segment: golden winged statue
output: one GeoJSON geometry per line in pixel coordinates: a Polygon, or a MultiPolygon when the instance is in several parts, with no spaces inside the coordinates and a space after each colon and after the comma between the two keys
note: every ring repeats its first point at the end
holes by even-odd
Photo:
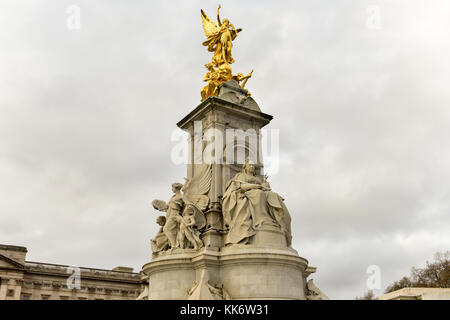
{"type": "MultiPolygon", "coordinates": [[[[217,17],[218,25],[207,16],[202,9],[201,12],[202,23],[205,35],[207,39],[203,43],[203,45],[208,47],[208,52],[214,52],[214,54],[211,62],[205,65],[208,71],[204,78],[204,81],[209,83],[201,90],[202,101],[211,96],[218,96],[218,86],[222,83],[229,81],[232,79],[239,81],[240,77],[234,76],[232,74],[232,69],[230,65],[235,61],[232,56],[233,39],[234,41],[238,34],[242,29],[236,29],[234,25],[227,19],[221,21],[219,11],[221,7],[219,4],[217,11],[217,17]]],[[[250,76],[245,79],[251,78],[251,74],[250,76]]]]}
{"type": "Polygon", "coordinates": [[[221,7],[219,4],[217,11],[217,18],[219,26],[208,17],[202,9],[201,14],[203,27],[207,40],[203,42],[203,45],[208,47],[208,51],[215,52],[212,61],[215,67],[219,67],[224,64],[232,64],[234,61],[231,54],[233,44],[231,43],[237,36],[237,34],[243,29],[236,29],[233,24],[230,23],[228,19],[224,19],[222,24],[219,12],[221,7]]]}

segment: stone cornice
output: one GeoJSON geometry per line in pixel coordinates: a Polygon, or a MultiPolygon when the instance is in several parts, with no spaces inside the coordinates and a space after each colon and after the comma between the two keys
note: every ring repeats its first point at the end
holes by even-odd
{"type": "Polygon", "coordinates": [[[263,126],[269,123],[273,118],[273,116],[257,111],[248,108],[232,102],[218,98],[218,97],[211,96],[204,101],[191,112],[180,121],[176,125],[182,129],[187,129],[190,123],[198,119],[205,113],[216,108],[241,116],[250,118],[256,121],[261,123],[263,126]]]}
{"type": "MultiPolygon", "coordinates": [[[[117,278],[107,277],[99,275],[89,275],[82,273],[81,276],[82,279],[87,280],[106,281],[110,282],[125,283],[135,284],[140,283],[142,282],[140,278],[140,276],[131,278],[117,278]]],[[[39,275],[56,276],[61,277],[63,276],[68,277],[70,274],[62,272],[58,272],[45,270],[31,270],[27,269],[25,274],[39,275]]]]}
{"type": "MultiPolygon", "coordinates": [[[[25,269],[25,266],[18,262],[8,257],[1,254],[0,255],[0,260],[2,260],[10,264],[16,268],[10,268],[16,270],[18,270],[16,269],[23,270],[25,269]]],[[[4,268],[6,267],[1,267],[4,268]]]]}
{"type": "Polygon", "coordinates": [[[7,250],[23,252],[27,253],[27,248],[22,246],[8,245],[0,244],[0,250],[7,250]]]}
{"type": "MultiPolygon", "coordinates": [[[[124,283],[140,283],[141,274],[137,273],[132,273],[117,271],[98,269],[87,268],[81,267],[80,269],[82,278],[91,280],[108,281],[124,283]]],[[[69,266],[63,265],[47,264],[43,263],[33,262],[27,261],[25,265],[25,270],[27,274],[44,275],[48,275],[60,277],[68,277],[69,275],[68,270],[69,266]]]]}

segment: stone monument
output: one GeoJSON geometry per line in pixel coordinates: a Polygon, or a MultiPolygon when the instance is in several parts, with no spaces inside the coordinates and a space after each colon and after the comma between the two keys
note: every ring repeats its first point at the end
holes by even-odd
{"type": "Polygon", "coordinates": [[[207,84],[201,91],[202,103],[176,124],[182,129],[189,133],[189,157],[186,182],[172,184],[173,195],[169,201],[155,200],[151,203],[155,209],[166,214],[157,218],[160,229],[151,241],[152,259],[142,267],[149,280],[148,299],[328,299],[308,278],[315,269],[292,248],[291,217],[282,197],[272,189],[263,172],[263,161],[261,155],[261,129],[269,123],[273,117],[262,112],[245,86],[253,71],[247,77],[240,73],[234,76],[230,65],[234,62],[231,52],[233,43],[241,29],[236,29],[228,19],[220,20],[219,7],[217,11],[217,25],[201,10],[203,26],[207,40],[203,43],[213,55],[212,61],[205,65],[208,71],[204,79],[207,84]]]}

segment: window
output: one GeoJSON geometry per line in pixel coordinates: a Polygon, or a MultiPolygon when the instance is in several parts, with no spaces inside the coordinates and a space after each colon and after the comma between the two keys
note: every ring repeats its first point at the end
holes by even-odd
{"type": "Polygon", "coordinates": [[[69,296],[60,296],[60,300],[69,300],[69,296]]]}
{"type": "Polygon", "coordinates": [[[49,300],[50,299],[50,295],[41,295],[43,301],[44,300],[49,300]]]}
{"type": "Polygon", "coordinates": [[[48,288],[51,287],[51,284],[48,283],[44,283],[43,286],[44,287],[48,288]]]}
{"type": "Polygon", "coordinates": [[[8,289],[7,292],[7,296],[14,296],[14,289],[8,289]]]}
{"type": "Polygon", "coordinates": [[[22,300],[30,300],[31,299],[31,295],[29,294],[23,294],[22,296],[22,300]]]}

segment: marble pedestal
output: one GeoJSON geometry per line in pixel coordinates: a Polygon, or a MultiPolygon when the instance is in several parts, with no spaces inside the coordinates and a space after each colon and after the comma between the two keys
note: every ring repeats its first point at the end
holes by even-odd
{"type": "MultiPolygon", "coordinates": [[[[295,250],[288,248],[283,249],[262,247],[251,245],[236,245],[219,249],[205,248],[197,252],[186,250],[181,250],[155,257],[152,261],[143,266],[143,272],[149,276],[149,300],[165,299],[169,300],[178,299],[187,299],[189,296],[188,292],[197,284],[199,286],[218,285],[223,287],[233,299],[305,299],[305,283],[308,261],[297,254],[295,250]]],[[[204,296],[197,299],[211,299],[211,296],[204,296]]]]}

